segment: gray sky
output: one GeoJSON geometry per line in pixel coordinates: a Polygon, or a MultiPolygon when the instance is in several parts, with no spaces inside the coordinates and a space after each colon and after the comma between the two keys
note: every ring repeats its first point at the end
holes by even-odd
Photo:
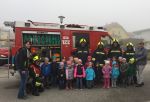
{"type": "Polygon", "coordinates": [[[148,28],[150,28],[150,0],[0,0],[0,22],[1,26],[4,21],[25,21],[29,19],[33,21],[44,22],[57,23],[59,22],[58,15],[62,15],[66,17],[64,23],[69,24],[69,23],[74,24],[78,24],[93,25],[100,26],[111,23],[112,22],[117,22],[121,24],[127,31],[133,31],[148,28]]]}

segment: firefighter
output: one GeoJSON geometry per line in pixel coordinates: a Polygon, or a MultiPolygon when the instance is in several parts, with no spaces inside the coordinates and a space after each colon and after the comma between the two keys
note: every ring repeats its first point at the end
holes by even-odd
{"type": "Polygon", "coordinates": [[[39,64],[39,55],[38,57],[37,55],[33,57],[33,62],[30,66],[29,69],[29,73],[30,77],[32,80],[32,94],[35,96],[39,96],[40,95],[39,92],[42,85],[41,76],[41,72],[39,64]]]}
{"type": "Polygon", "coordinates": [[[88,46],[87,43],[86,39],[85,38],[81,38],[79,42],[79,47],[78,47],[76,52],[75,53],[75,57],[77,57],[82,60],[83,65],[85,65],[87,58],[89,54],[89,50],[87,46],[88,46]]]}
{"type": "Polygon", "coordinates": [[[92,56],[92,61],[93,59],[94,63],[99,63],[101,67],[104,65],[104,60],[106,60],[107,56],[106,58],[106,53],[104,49],[104,43],[103,42],[99,42],[97,46],[97,48],[94,52],[92,56]]]}
{"type": "Polygon", "coordinates": [[[122,51],[120,47],[120,45],[117,39],[113,39],[113,42],[110,49],[108,53],[108,58],[113,59],[111,58],[116,57],[117,60],[118,58],[118,57],[122,56],[122,51]]]}
{"type": "Polygon", "coordinates": [[[99,42],[97,46],[97,48],[94,52],[92,56],[92,59],[94,63],[95,68],[94,66],[95,69],[94,70],[96,74],[95,83],[95,85],[98,85],[98,83],[101,83],[102,79],[102,74],[103,76],[102,72],[102,68],[105,62],[103,61],[107,59],[106,53],[104,49],[104,43],[103,42],[99,42]]]}
{"type": "Polygon", "coordinates": [[[126,51],[124,52],[124,56],[126,59],[128,63],[131,58],[135,58],[135,54],[134,45],[130,42],[126,44],[126,51]]]}
{"type": "Polygon", "coordinates": [[[134,45],[130,42],[126,44],[126,51],[124,52],[124,56],[129,64],[129,67],[127,73],[128,71],[128,84],[136,84],[137,80],[136,75],[136,65],[135,54],[134,45]]]}

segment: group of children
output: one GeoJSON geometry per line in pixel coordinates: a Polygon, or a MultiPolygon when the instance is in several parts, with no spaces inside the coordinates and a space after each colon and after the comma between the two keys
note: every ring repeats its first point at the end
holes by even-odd
{"type": "Polygon", "coordinates": [[[95,86],[97,86],[101,84],[99,83],[103,83],[103,88],[108,88],[112,87],[123,86],[125,87],[132,84],[136,84],[136,73],[135,66],[133,66],[133,60],[130,60],[128,64],[126,60],[127,59],[120,57],[118,59],[114,57],[113,56],[112,60],[105,60],[105,64],[102,66],[97,63],[94,66],[91,56],[88,56],[87,64],[86,62],[84,66],[82,63],[82,60],[75,57],[75,58],[71,56],[66,62],[66,59],[62,59],[62,61],[58,63],[55,58],[53,59],[51,63],[49,63],[49,59],[47,58],[45,58],[44,62],[41,64],[37,63],[31,64],[31,68],[35,65],[39,66],[39,70],[35,70],[33,67],[33,72],[35,73],[35,77],[33,81],[33,87],[37,84],[36,88],[32,88],[33,92],[34,95],[38,96],[39,94],[38,90],[42,87],[45,89],[45,88],[49,88],[54,86],[58,86],[60,90],[61,89],[67,89],[67,90],[75,88],[78,89],[82,90],[84,87],[89,89],[95,86]],[[37,79],[40,77],[41,79],[40,83],[39,84],[37,79]],[[39,74],[36,73],[38,72],[39,74]]]}
{"type": "Polygon", "coordinates": [[[117,85],[120,86],[126,87],[133,84],[136,84],[136,68],[135,64],[132,63],[134,63],[134,59],[130,59],[129,63],[128,64],[126,58],[119,57],[117,60],[114,56],[112,60],[113,61],[107,60],[106,59],[105,64],[102,69],[103,76],[104,80],[104,84],[103,87],[106,88],[110,88],[110,86],[111,85],[111,88],[112,87],[117,87],[117,85]],[[111,79],[111,84],[110,85],[110,82],[111,79]]]}

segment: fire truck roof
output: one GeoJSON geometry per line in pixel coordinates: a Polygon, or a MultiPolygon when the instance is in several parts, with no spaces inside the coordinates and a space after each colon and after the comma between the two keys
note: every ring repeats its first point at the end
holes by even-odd
{"type": "Polygon", "coordinates": [[[9,26],[10,23],[11,26],[11,28],[13,23],[13,27],[20,27],[27,28],[25,27],[30,28],[40,28],[55,29],[60,29],[75,30],[81,30],[96,31],[101,31],[105,32],[106,29],[104,27],[100,26],[101,27],[93,26],[84,25],[72,24],[65,24],[51,23],[47,23],[37,22],[33,22],[30,20],[26,21],[28,22],[17,21],[13,22],[9,22],[5,21],[4,24],[7,26],[9,26]]]}

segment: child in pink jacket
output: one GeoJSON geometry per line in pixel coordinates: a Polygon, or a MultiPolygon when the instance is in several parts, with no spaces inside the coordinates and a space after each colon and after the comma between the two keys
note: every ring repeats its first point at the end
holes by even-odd
{"type": "Polygon", "coordinates": [[[74,71],[74,78],[76,78],[76,82],[77,88],[82,90],[83,86],[83,78],[85,78],[85,70],[83,64],[82,66],[82,61],[83,60],[79,59],[78,64],[75,68],[74,71]]]}
{"type": "Polygon", "coordinates": [[[105,63],[105,64],[102,69],[103,76],[104,80],[104,84],[103,88],[110,88],[110,79],[111,69],[112,69],[110,65],[110,61],[106,60],[105,63]]]}

